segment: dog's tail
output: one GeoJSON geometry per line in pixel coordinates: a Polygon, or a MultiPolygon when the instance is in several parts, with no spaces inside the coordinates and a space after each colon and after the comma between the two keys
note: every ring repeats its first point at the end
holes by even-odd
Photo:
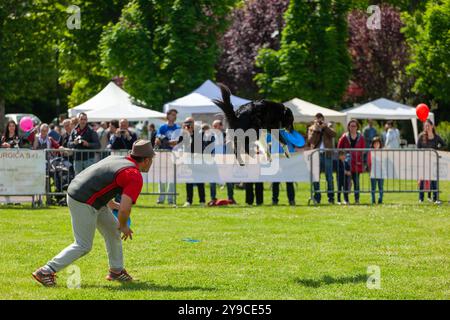
{"type": "Polygon", "coordinates": [[[234,129],[237,119],[233,106],[231,102],[231,93],[229,89],[226,85],[219,83],[218,86],[220,87],[222,98],[222,100],[214,99],[212,100],[224,113],[231,128],[234,129]]]}

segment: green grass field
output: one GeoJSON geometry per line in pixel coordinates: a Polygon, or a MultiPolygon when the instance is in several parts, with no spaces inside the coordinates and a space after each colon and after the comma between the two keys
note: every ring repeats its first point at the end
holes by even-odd
{"type": "MultiPolygon", "coordinates": [[[[67,289],[68,274],[64,271],[59,274],[57,288],[44,288],[34,282],[30,273],[72,242],[71,228],[68,208],[54,207],[33,210],[28,207],[0,206],[0,265],[3,275],[0,279],[0,299],[450,299],[450,206],[446,203],[439,207],[428,203],[419,205],[415,194],[387,194],[383,206],[369,206],[367,194],[362,199],[363,204],[358,206],[307,206],[308,184],[300,184],[297,193],[297,207],[287,207],[284,189],[280,195],[280,206],[265,205],[260,207],[239,206],[212,208],[173,208],[155,205],[156,198],[151,196],[142,197],[132,213],[134,239],[123,244],[127,270],[139,280],[133,284],[123,285],[104,281],[108,268],[105,249],[101,236],[97,233],[92,252],[75,263],[81,270],[81,289],[67,289]],[[376,265],[381,269],[381,289],[367,289],[367,267],[376,265]],[[201,241],[196,243],[183,241],[186,237],[201,241]]],[[[184,186],[179,185],[179,205],[185,201],[184,186]]],[[[447,202],[450,184],[444,184],[442,198],[447,202]]],[[[238,189],[235,194],[239,204],[243,203],[244,192],[238,189]]],[[[266,186],[265,203],[271,203],[271,190],[266,186]]],[[[225,191],[221,190],[220,196],[225,198],[225,191]]]]}

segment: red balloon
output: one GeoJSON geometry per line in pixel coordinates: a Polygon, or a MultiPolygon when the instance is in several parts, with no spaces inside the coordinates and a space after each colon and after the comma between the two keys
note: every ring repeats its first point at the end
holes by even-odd
{"type": "Polygon", "coordinates": [[[416,113],[417,117],[420,121],[424,122],[428,119],[429,111],[430,111],[428,106],[426,104],[422,103],[416,107],[416,113]]]}

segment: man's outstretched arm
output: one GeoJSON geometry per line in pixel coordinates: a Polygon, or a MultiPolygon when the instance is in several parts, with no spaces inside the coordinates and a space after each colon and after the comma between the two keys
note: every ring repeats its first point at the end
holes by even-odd
{"type": "Polygon", "coordinates": [[[131,198],[125,194],[122,194],[119,209],[118,217],[119,225],[119,229],[123,234],[122,238],[123,240],[127,240],[128,236],[131,240],[133,231],[128,227],[127,222],[131,213],[131,210],[133,202],[131,198]]]}

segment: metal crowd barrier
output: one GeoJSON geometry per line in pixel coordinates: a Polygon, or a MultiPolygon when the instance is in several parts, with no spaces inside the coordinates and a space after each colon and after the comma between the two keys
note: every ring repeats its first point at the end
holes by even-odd
{"type": "MultiPolygon", "coordinates": [[[[73,178],[84,169],[93,164],[111,155],[124,155],[128,154],[128,150],[112,150],[108,149],[102,150],[55,149],[45,149],[46,159],[46,200],[47,204],[54,204],[65,205],[67,189],[73,178]]],[[[176,168],[175,161],[172,161],[171,152],[167,150],[156,150],[156,155],[148,175],[143,174],[144,184],[140,195],[172,196],[176,204],[177,191],[176,186],[176,168]],[[173,183],[174,187],[168,191],[164,190],[160,190],[160,183],[156,181],[160,181],[165,184],[169,183],[173,183]]]]}
{"type": "Polygon", "coordinates": [[[353,199],[356,201],[360,194],[370,194],[375,198],[375,202],[379,202],[379,186],[383,188],[383,194],[398,193],[423,193],[425,199],[432,198],[439,204],[439,153],[433,149],[369,149],[317,149],[310,154],[309,159],[311,164],[310,177],[310,197],[308,204],[328,203],[329,198],[333,198],[334,202],[349,202],[350,194],[354,195],[353,199]],[[362,171],[358,177],[351,174],[358,165],[362,171]],[[345,169],[345,162],[350,165],[350,175],[345,169]],[[359,191],[355,191],[355,185],[359,180],[359,191]],[[339,163],[340,156],[344,162],[339,163]]]}

